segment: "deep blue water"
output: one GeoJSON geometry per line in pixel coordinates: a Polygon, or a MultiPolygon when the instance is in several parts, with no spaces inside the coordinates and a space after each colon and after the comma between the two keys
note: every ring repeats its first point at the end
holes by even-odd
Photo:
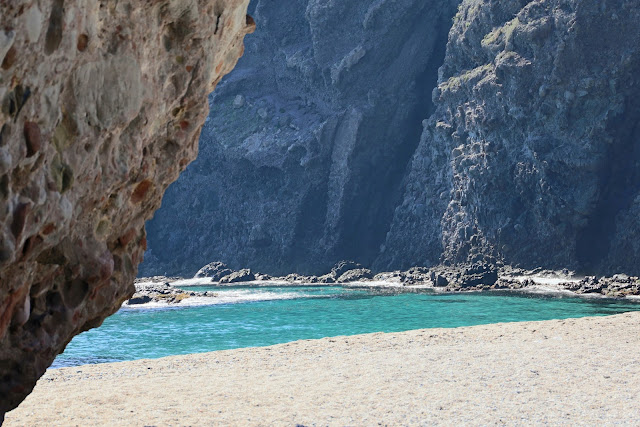
{"type": "Polygon", "coordinates": [[[437,294],[429,293],[394,293],[387,291],[349,289],[336,286],[332,287],[254,288],[249,287],[215,288],[199,288],[218,292],[219,297],[211,300],[215,305],[167,308],[124,308],[106,320],[102,326],[76,336],[55,362],[53,367],[160,357],[172,355],[275,344],[297,340],[377,332],[395,332],[423,328],[467,326],[503,322],[542,320],[607,315],[630,311],[640,310],[640,303],[622,300],[496,293],[437,294]]]}

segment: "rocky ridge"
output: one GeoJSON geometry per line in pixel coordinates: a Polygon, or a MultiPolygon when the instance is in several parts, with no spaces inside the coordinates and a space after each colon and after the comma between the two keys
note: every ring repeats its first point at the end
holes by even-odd
{"type": "MultiPolygon", "coordinates": [[[[455,266],[413,267],[405,271],[399,270],[375,274],[352,261],[340,261],[327,274],[319,276],[294,274],[276,277],[244,269],[237,272],[230,269],[226,264],[219,262],[210,263],[199,271],[195,278],[211,278],[210,284],[220,286],[238,284],[265,286],[276,284],[303,285],[313,285],[317,286],[339,284],[339,285],[377,287],[383,288],[390,287],[406,291],[429,288],[444,292],[496,291],[501,290],[524,291],[537,290],[548,293],[566,291],[579,295],[597,295],[606,297],[617,298],[640,296],[640,277],[621,274],[601,277],[591,276],[577,277],[575,273],[566,269],[560,271],[537,269],[531,270],[486,264],[460,264],[455,266]],[[216,273],[220,270],[227,272],[222,277],[216,273]]],[[[169,286],[173,280],[162,277],[138,279],[153,282],[164,282],[164,286],[169,286]]],[[[174,294],[181,292],[175,289],[174,294]]]]}
{"type": "Polygon", "coordinates": [[[157,1],[143,7],[127,1],[17,0],[0,2],[0,379],[0,420],[30,392],[35,382],[76,333],[98,326],[134,293],[133,281],[147,244],[144,224],[158,207],[165,189],[196,156],[201,127],[208,114],[207,95],[243,54],[243,37],[256,26],[246,14],[248,0],[194,1],[157,1]]]}

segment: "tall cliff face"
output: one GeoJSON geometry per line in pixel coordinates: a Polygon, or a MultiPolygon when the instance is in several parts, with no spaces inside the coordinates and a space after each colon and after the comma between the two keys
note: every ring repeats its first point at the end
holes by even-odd
{"type": "Polygon", "coordinates": [[[246,14],[248,0],[200,1],[158,1],[144,7],[125,1],[22,0],[0,3],[0,420],[28,394],[40,376],[76,333],[97,326],[134,292],[133,279],[146,246],[144,223],[159,205],[164,190],[196,155],[200,128],[208,114],[206,95],[234,65],[243,50],[242,37],[255,27],[246,14]]]}
{"type": "Polygon", "coordinates": [[[640,29],[637,25],[640,9],[634,1],[589,2],[558,0],[529,2],[465,1],[455,17],[434,98],[437,109],[426,123],[420,144],[412,162],[403,203],[397,208],[384,252],[377,261],[378,267],[444,262],[462,262],[494,257],[509,263],[532,267],[574,268],[582,272],[609,273],[620,270],[638,273],[640,229],[637,216],[640,200],[640,76],[640,29]]]}
{"type": "Polygon", "coordinates": [[[586,273],[640,272],[636,262],[640,249],[638,120],[638,8],[630,1],[585,2],[564,0],[512,1],[471,0],[459,2],[403,1],[334,2],[301,0],[277,6],[258,1],[254,7],[263,32],[250,43],[248,56],[212,98],[212,115],[202,135],[202,154],[165,198],[164,205],[150,225],[150,252],[141,272],[190,274],[210,260],[222,260],[236,267],[248,266],[272,273],[322,271],[339,259],[351,258],[380,270],[445,263],[499,260],[527,267],[573,268],[586,273]]]}
{"type": "Polygon", "coordinates": [[[431,92],[437,81],[437,70],[443,61],[447,35],[458,1],[404,0],[400,1],[330,2],[315,0],[295,0],[275,3],[259,0],[252,3],[260,31],[247,42],[247,54],[211,97],[211,116],[202,132],[200,156],[167,192],[161,209],[149,224],[149,249],[141,274],[192,274],[211,260],[222,260],[234,267],[250,267],[272,273],[323,272],[338,259],[348,258],[369,264],[376,257],[390,225],[395,207],[400,200],[402,179],[422,132],[421,121],[432,112],[431,92]]]}

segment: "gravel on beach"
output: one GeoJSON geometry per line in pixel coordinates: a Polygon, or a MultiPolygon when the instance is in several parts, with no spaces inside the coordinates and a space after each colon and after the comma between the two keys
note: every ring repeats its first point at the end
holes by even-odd
{"type": "Polygon", "coordinates": [[[493,424],[522,425],[535,424],[640,425],[640,312],[605,317],[498,324],[450,329],[428,329],[397,333],[381,333],[300,341],[261,348],[250,348],[118,363],[82,366],[50,370],[41,378],[32,394],[15,410],[7,414],[4,426],[110,425],[340,425],[493,424]]]}

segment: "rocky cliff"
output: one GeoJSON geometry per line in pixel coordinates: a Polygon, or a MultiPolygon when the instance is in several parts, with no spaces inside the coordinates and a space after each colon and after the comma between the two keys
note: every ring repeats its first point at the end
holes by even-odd
{"type": "Polygon", "coordinates": [[[206,96],[233,66],[243,51],[242,37],[256,26],[246,14],[248,0],[205,1],[156,1],[144,6],[128,1],[18,0],[0,3],[0,420],[30,392],[36,381],[76,333],[97,326],[134,292],[133,281],[146,246],[144,223],[159,206],[163,191],[196,156],[200,129],[209,112],[206,96]]]}
{"type": "Polygon", "coordinates": [[[585,2],[564,0],[528,1],[398,1],[336,2],[300,0],[278,6],[257,0],[254,11],[262,32],[249,43],[248,54],[212,98],[212,114],[202,134],[202,154],[168,192],[163,207],[149,226],[150,250],[142,271],[146,274],[191,274],[211,260],[221,260],[236,268],[249,266],[272,274],[325,272],[336,260],[350,258],[379,270],[443,263],[490,261],[510,263],[524,267],[571,268],[586,273],[639,272],[636,261],[640,252],[638,114],[638,5],[632,1],[585,2]]]}
{"type": "Polygon", "coordinates": [[[636,25],[640,12],[637,1],[590,2],[558,0],[528,2],[466,1],[461,5],[450,32],[446,56],[433,97],[437,110],[424,124],[424,131],[410,167],[403,202],[397,207],[383,254],[377,259],[378,268],[399,265],[473,261],[487,257],[526,267],[571,268],[586,273],[639,272],[640,155],[640,27],[636,25]]]}
{"type": "Polygon", "coordinates": [[[251,13],[261,29],[247,42],[247,54],[211,97],[212,111],[201,137],[201,155],[166,194],[162,208],[148,226],[150,247],[141,274],[192,274],[211,260],[223,260],[234,268],[250,267],[273,274],[326,272],[338,259],[351,259],[370,264],[377,255],[390,225],[394,209],[400,200],[402,178],[422,132],[421,121],[432,112],[431,91],[437,81],[437,71],[443,60],[447,36],[458,2],[426,0],[331,2],[316,0],[296,0],[281,2],[253,1],[251,13]]]}

